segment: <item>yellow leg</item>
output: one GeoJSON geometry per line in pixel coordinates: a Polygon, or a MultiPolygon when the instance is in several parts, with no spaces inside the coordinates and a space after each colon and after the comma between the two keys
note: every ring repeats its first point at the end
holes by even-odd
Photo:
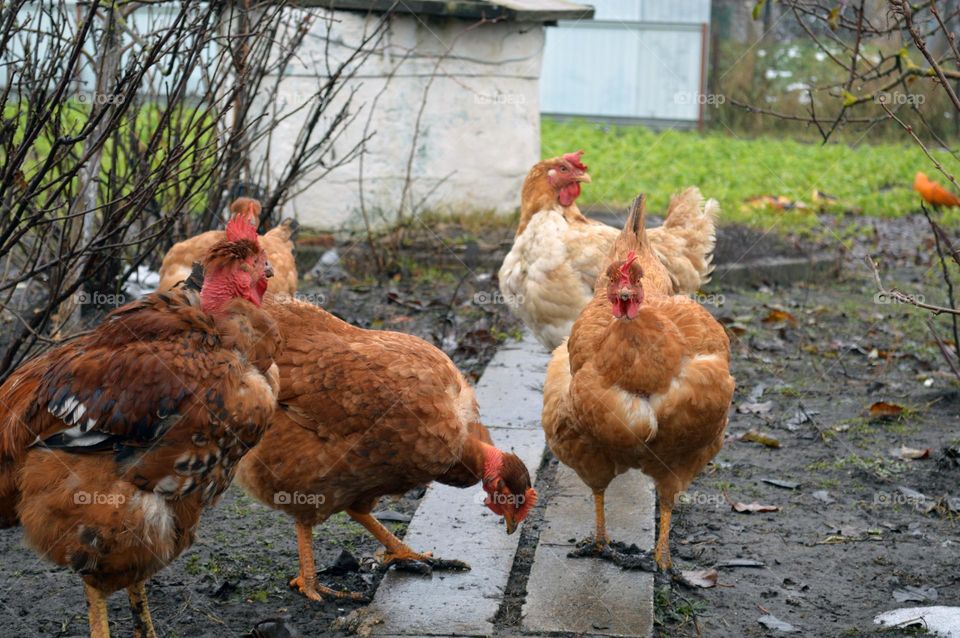
{"type": "Polygon", "coordinates": [[[604,490],[594,490],[593,492],[595,507],[595,515],[596,527],[594,540],[598,548],[609,544],[609,538],[606,531],[605,522],[604,490]]]}
{"type": "Polygon", "coordinates": [[[130,605],[135,625],[134,632],[135,638],[158,638],[150,614],[144,581],[128,588],[127,589],[130,605]]]}
{"type": "Polygon", "coordinates": [[[300,574],[289,582],[290,587],[296,589],[307,598],[314,601],[322,601],[324,596],[334,599],[361,601],[366,601],[366,597],[359,593],[336,591],[317,583],[315,562],[312,545],[312,527],[297,521],[296,525],[300,570],[300,574]]]}
{"type": "Polygon", "coordinates": [[[661,499],[659,506],[660,516],[658,539],[655,550],[655,559],[658,566],[661,570],[665,571],[671,567],[671,561],[669,543],[669,537],[673,500],[669,500],[661,499]]]}
{"type": "Polygon", "coordinates": [[[347,512],[350,517],[369,531],[386,549],[382,562],[385,566],[400,560],[406,560],[423,561],[433,557],[431,552],[421,553],[416,552],[400,540],[387,528],[369,513],[360,513],[349,510],[347,512]]]}
{"type": "Polygon", "coordinates": [[[91,638],[110,638],[108,614],[106,603],[106,596],[99,590],[85,583],[84,585],[88,608],[88,621],[91,638]]]}

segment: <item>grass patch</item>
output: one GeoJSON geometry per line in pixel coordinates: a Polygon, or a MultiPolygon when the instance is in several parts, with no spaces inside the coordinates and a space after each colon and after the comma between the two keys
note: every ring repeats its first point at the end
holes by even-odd
{"type": "Polygon", "coordinates": [[[654,598],[655,624],[659,628],[671,627],[675,632],[686,626],[695,625],[697,616],[702,614],[707,608],[706,604],[700,600],[689,600],[667,586],[656,587],[654,598]]]}
{"type": "MultiPolygon", "coordinates": [[[[814,188],[837,198],[835,202],[825,205],[825,210],[837,214],[851,211],[868,216],[898,217],[919,211],[919,198],[912,189],[913,177],[919,169],[934,177],[935,170],[919,148],[906,142],[901,144],[851,145],[835,143],[824,145],[767,137],[744,139],[725,134],[667,130],[659,133],[640,126],[616,126],[578,121],[558,122],[545,119],[542,123],[542,155],[547,158],[582,148],[594,183],[585,186],[579,201],[581,206],[603,204],[625,207],[640,191],[648,194],[650,211],[664,211],[671,194],[689,185],[698,185],[705,195],[720,200],[723,221],[767,226],[777,221],[784,227],[796,229],[813,228],[817,223],[812,195],[814,188]],[[775,195],[805,202],[811,209],[784,212],[748,206],[744,200],[759,195],[775,195]]],[[[960,162],[948,153],[937,151],[937,157],[949,171],[960,174],[960,162]]],[[[947,223],[960,226],[960,213],[953,211],[944,214],[947,223]]]]}

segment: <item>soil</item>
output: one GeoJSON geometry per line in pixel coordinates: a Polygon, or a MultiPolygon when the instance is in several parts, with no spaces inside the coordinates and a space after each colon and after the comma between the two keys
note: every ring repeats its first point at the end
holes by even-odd
{"type": "MultiPolygon", "coordinates": [[[[885,283],[923,292],[930,303],[943,302],[928,248],[916,248],[923,226],[881,221],[844,246],[841,279],[746,290],[708,290],[720,304],[709,309],[730,327],[737,392],[726,445],[676,508],[671,538],[675,565],[682,570],[719,569],[717,587],[693,590],[663,577],[656,599],[658,633],[662,636],[764,636],[776,633],[757,623],[767,613],[798,628],[803,636],[875,635],[872,617],[891,608],[927,604],[960,604],[957,513],[947,496],[960,498],[960,393],[917,309],[877,303],[873,280],[860,257],[884,252],[885,283]],[[904,408],[895,416],[872,418],[868,408],[881,400],[904,408]],[[728,502],[771,505],[780,510],[749,514],[733,511],[728,502]],[[890,455],[902,447],[931,451],[926,459],[907,460],[890,455]],[[777,439],[777,448],[742,439],[749,430],[777,439]],[[762,567],[731,566],[739,561],[759,561],[762,567]],[[762,479],[798,483],[791,490],[762,479]]],[[[467,374],[476,379],[500,343],[515,336],[521,326],[496,299],[496,270],[512,234],[499,228],[482,233],[445,228],[405,239],[393,256],[390,279],[374,276],[371,252],[359,243],[339,243],[339,262],[318,268],[323,286],[308,279],[300,293],[359,326],[411,332],[441,346],[467,374]]],[[[154,619],[162,636],[243,636],[266,618],[285,618],[305,636],[343,636],[334,620],[363,605],[352,603],[312,603],[286,588],[298,568],[293,522],[232,488],[204,519],[196,544],[147,585],[154,619]]],[[[86,636],[85,608],[78,579],[64,569],[47,564],[22,545],[20,530],[0,530],[0,636],[86,636]]],[[[346,570],[321,573],[321,583],[372,595],[382,574],[372,567],[377,542],[342,514],[315,528],[315,548],[320,569],[341,563],[346,570]]],[[[543,506],[548,502],[555,459],[545,458],[537,488],[544,496],[522,532],[520,549],[496,625],[507,634],[517,625],[543,506]]],[[[111,597],[111,618],[116,635],[129,635],[133,628],[122,593],[111,597]]],[[[379,505],[395,518],[413,515],[420,493],[414,492],[379,505]]],[[[802,240],[773,235],[760,246],[761,254],[790,253],[802,240]]],[[[830,229],[801,251],[837,250],[839,229],[830,229]]],[[[760,235],[733,230],[740,246],[760,235]]],[[[314,263],[330,245],[303,252],[314,263]]],[[[945,339],[948,321],[936,320],[945,339]]],[[[387,523],[401,535],[405,525],[387,523]]]]}

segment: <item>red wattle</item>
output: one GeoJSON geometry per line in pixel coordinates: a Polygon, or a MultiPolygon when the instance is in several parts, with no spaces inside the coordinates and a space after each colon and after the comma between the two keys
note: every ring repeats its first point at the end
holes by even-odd
{"type": "Polygon", "coordinates": [[[581,191],[580,182],[572,182],[572,183],[560,189],[559,194],[559,200],[562,206],[569,206],[575,202],[581,191]]]}

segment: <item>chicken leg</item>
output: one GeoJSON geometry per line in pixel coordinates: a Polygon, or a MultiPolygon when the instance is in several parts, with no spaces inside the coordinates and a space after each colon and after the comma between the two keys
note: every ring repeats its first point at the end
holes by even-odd
{"type": "Polygon", "coordinates": [[[604,489],[594,489],[593,494],[595,513],[595,532],[592,538],[588,537],[577,543],[577,547],[573,554],[578,557],[607,557],[610,552],[610,540],[606,530],[604,489]]]}
{"type": "Polygon", "coordinates": [[[296,525],[300,571],[299,575],[290,581],[289,586],[297,590],[307,598],[314,601],[322,601],[324,596],[337,600],[348,600],[362,602],[366,602],[367,598],[363,594],[345,591],[337,591],[317,583],[315,562],[312,545],[312,526],[297,521],[296,525]]]}
{"type": "Polygon", "coordinates": [[[596,526],[594,538],[594,541],[598,549],[603,547],[609,545],[610,541],[609,537],[606,531],[605,518],[604,490],[593,490],[595,510],[595,522],[596,526]]]}
{"type": "MultiPolygon", "coordinates": [[[[457,560],[444,560],[434,558],[430,552],[418,553],[401,541],[387,528],[369,513],[364,513],[348,510],[348,514],[351,518],[364,527],[385,547],[386,551],[380,561],[385,568],[395,563],[399,568],[411,561],[418,563],[425,564],[430,568],[464,570],[471,569],[467,563],[457,560]]],[[[416,569],[413,571],[430,571],[426,570],[416,569]]]]}
{"type": "Polygon", "coordinates": [[[135,626],[134,633],[135,638],[158,638],[150,614],[144,581],[137,584],[127,588],[129,600],[135,626]]]}
{"type": "Polygon", "coordinates": [[[669,544],[669,536],[672,513],[673,499],[666,500],[661,499],[659,505],[659,510],[660,518],[659,522],[658,539],[655,549],[655,559],[658,567],[663,571],[667,571],[672,565],[669,544]]]}
{"type": "Polygon", "coordinates": [[[88,607],[88,621],[90,633],[90,638],[110,638],[108,613],[106,603],[106,597],[101,591],[90,585],[85,583],[84,586],[88,607]]]}

